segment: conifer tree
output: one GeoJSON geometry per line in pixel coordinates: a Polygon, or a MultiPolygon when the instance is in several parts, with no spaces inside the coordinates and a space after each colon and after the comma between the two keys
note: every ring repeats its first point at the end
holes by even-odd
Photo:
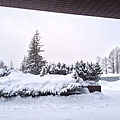
{"type": "Polygon", "coordinates": [[[41,74],[41,76],[43,76],[47,74],[55,74],[64,75],[71,74],[73,70],[73,66],[71,66],[73,65],[69,66],[64,63],[62,65],[59,61],[57,64],[53,63],[49,63],[45,65],[42,69],[41,74]]]}
{"type": "Polygon", "coordinates": [[[0,60],[0,68],[4,68],[5,66],[4,62],[2,61],[4,60],[0,60]]]}
{"type": "Polygon", "coordinates": [[[102,70],[98,62],[97,64],[96,62],[95,66],[95,70],[94,68],[95,72],[95,80],[97,81],[101,80],[100,79],[101,74],[103,74],[102,70]]]}
{"type": "Polygon", "coordinates": [[[1,68],[0,73],[0,77],[6,76],[10,74],[10,69],[8,69],[8,68],[1,59],[0,61],[0,70],[1,68]]]}
{"type": "Polygon", "coordinates": [[[27,73],[27,58],[28,57],[24,56],[23,61],[22,61],[20,69],[23,73],[27,73]]]}
{"type": "Polygon", "coordinates": [[[10,66],[10,70],[13,70],[14,68],[12,60],[11,59],[10,66]]]}
{"type": "Polygon", "coordinates": [[[86,62],[88,63],[85,63],[82,61],[78,62],[76,62],[74,70],[75,70],[73,76],[75,79],[80,78],[81,78],[85,81],[88,80],[99,81],[100,77],[101,73],[102,75],[102,70],[99,64],[98,63],[94,64],[92,62],[90,63],[86,62]]]}
{"type": "Polygon", "coordinates": [[[41,71],[43,66],[44,66],[46,62],[40,53],[45,51],[40,49],[42,48],[41,47],[44,45],[41,45],[40,38],[38,31],[39,30],[37,30],[33,38],[32,39],[30,44],[29,47],[27,61],[27,69],[29,73],[37,75],[40,74],[40,70],[41,71]]]}

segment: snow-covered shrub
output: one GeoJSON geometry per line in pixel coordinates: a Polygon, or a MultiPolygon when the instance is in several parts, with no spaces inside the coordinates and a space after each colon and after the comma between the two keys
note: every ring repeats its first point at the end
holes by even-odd
{"type": "Polygon", "coordinates": [[[41,72],[41,76],[43,76],[47,74],[53,74],[66,75],[72,73],[73,67],[74,66],[68,66],[65,64],[63,63],[62,65],[60,62],[56,64],[54,63],[50,63],[43,67],[43,68],[41,72]]]}
{"type": "Polygon", "coordinates": [[[10,74],[10,69],[9,69],[6,67],[2,68],[0,68],[0,77],[6,76],[10,74]]]}
{"type": "MultiPolygon", "coordinates": [[[[39,96],[56,95],[69,95],[69,92],[73,92],[75,94],[77,90],[79,90],[81,86],[80,83],[76,83],[76,80],[73,78],[71,78],[71,75],[46,75],[42,77],[37,76],[29,74],[24,74],[20,72],[14,71],[7,77],[1,78],[0,81],[0,97],[3,97],[8,98],[18,96],[25,97],[30,96],[35,97],[39,96]]],[[[81,92],[79,91],[78,91],[79,93],[81,92]]]]}
{"type": "Polygon", "coordinates": [[[82,78],[84,81],[89,80],[95,81],[99,81],[100,77],[101,73],[102,75],[102,70],[99,64],[97,62],[96,64],[90,63],[86,62],[88,63],[84,63],[83,61],[79,61],[81,62],[76,62],[74,70],[73,76],[75,79],[82,78]]]}

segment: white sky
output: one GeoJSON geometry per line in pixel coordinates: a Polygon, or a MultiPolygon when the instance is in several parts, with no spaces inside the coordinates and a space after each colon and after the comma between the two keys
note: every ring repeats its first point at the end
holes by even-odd
{"type": "Polygon", "coordinates": [[[15,67],[19,67],[21,63],[24,56],[25,55],[27,55],[27,50],[29,49],[29,45],[31,40],[34,35],[37,28],[39,32],[41,37],[41,43],[45,46],[42,48],[46,51],[42,54],[48,62],[63,62],[69,64],[73,64],[77,61],[84,60],[84,61],[95,62],[96,58],[98,55],[102,57],[107,56],[108,56],[111,50],[120,44],[120,20],[115,19],[103,18],[91,17],[66,14],[46,12],[30,10],[17,9],[13,8],[0,7],[0,60],[4,61],[6,65],[9,65],[11,60],[12,60],[15,67]]]}

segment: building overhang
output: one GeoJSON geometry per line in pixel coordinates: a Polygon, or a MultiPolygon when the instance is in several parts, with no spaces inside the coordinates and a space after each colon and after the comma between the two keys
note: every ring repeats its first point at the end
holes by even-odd
{"type": "Polygon", "coordinates": [[[120,19],[120,1],[118,0],[0,0],[0,6],[9,7],[17,8],[28,9],[44,11],[54,12],[63,13],[79,15],[93,16],[100,17],[113,18],[120,19]]]}

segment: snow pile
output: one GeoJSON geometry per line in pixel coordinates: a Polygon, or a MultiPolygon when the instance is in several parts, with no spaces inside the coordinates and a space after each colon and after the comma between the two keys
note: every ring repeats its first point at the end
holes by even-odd
{"type": "Polygon", "coordinates": [[[120,89],[120,80],[112,82],[102,81],[101,80],[101,85],[103,89],[111,90],[115,90],[119,91],[120,89]]]}
{"type": "Polygon", "coordinates": [[[80,83],[80,85],[85,87],[86,86],[100,86],[99,82],[95,81],[89,80],[84,81],[82,78],[80,78],[76,80],[80,83]]]}
{"type": "Polygon", "coordinates": [[[59,95],[63,93],[79,89],[81,85],[79,84],[81,83],[76,83],[76,80],[69,75],[63,76],[65,75],[48,75],[41,77],[37,75],[25,74],[18,72],[13,72],[8,76],[0,78],[0,96],[6,97],[10,97],[17,96],[19,95],[23,97],[26,96],[31,96],[36,97],[34,96],[51,95],[59,95]]]}

